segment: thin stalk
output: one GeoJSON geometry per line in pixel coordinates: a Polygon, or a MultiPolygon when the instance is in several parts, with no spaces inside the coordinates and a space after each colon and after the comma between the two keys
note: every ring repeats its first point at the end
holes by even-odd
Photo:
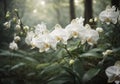
{"type": "Polygon", "coordinates": [[[15,11],[15,12],[17,16],[20,21],[20,26],[23,32],[24,34],[25,32],[23,28],[23,24],[19,15],[18,11],[15,11]]]}
{"type": "Polygon", "coordinates": [[[68,51],[67,46],[66,44],[64,48],[68,54],[71,58],[73,57],[69,50],[68,51]]]}
{"type": "Polygon", "coordinates": [[[79,48],[81,44],[81,41],[80,41],[77,46],[77,48],[79,48]]]}

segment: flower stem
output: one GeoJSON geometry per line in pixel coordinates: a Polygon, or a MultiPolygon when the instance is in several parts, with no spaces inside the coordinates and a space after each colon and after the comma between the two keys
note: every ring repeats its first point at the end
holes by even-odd
{"type": "Polygon", "coordinates": [[[67,49],[67,45],[64,46],[66,47],[64,47],[66,51],[71,58],[73,57],[69,50],[67,49]]]}
{"type": "Polygon", "coordinates": [[[15,10],[16,16],[17,14],[18,19],[20,19],[20,26],[23,32],[24,34],[25,32],[23,28],[23,24],[21,20],[19,15],[18,11],[16,12],[15,10]]]}

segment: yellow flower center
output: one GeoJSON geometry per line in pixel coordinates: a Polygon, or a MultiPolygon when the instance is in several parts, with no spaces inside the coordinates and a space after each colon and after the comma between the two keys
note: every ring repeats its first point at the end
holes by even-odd
{"type": "Polygon", "coordinates": [[[78,38],[78,33],[74,31],[72,34],[72,36],[76,38],[77,36],[78,38]]]}
{"type": "Polygon", "coordinates": [[[56,37],[57,41],[61,41],[62,39],[62,38],[58,36],[56,37]]]}
{"type": "Polygon", "coordinates": [[[106,22],[111,22],[111,19],[110,18],[106,18],[105,21],[106,22]]]}
{"type": "Polygon", "coordinates": [[[90,42],[92,42],[92,38],[88,38],[87,41],[88,42],[92,43],[90,42]]]}
{"type": "Polygon", "coordinates": [[[50,48],[50,45],[47,43],[45,43],[44,47],[46,48],[50,48]]]}

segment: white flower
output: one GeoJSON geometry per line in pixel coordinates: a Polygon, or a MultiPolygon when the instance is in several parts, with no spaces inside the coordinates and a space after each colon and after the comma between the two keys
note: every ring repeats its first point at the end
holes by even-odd
{"type": "Polygon", "coordinates": [[[48,31],[45,24],[44,23],[40,23],[42,24],[37,24],[39,25],[35,26],[35,34],[37,35],[41,35],[47,33],[48,31]]]}
{"type": "Polygon", "coordinates": [[[119,78],[120,80],[120,65],[120,64],[118,64],[116,65],[116,63],[120,63],[117,61],[115,64],[114,66],[111,66],[106,69],[105,72],[108,78],[108,82],[110,83],[114,81],[116,84],[119,84],[120,82],[119,78]],[[119,65],[118,67],[117,65],[118,65],[119,65]]]}
{"type": "Polygon", "coordinates": [[[57,42],[61,42],[60,41],[64,44],[67,44],[67,40],[69,39],[69,35],[67,31],[66,33],[65,29],[62,29],[60,25],[56,24],[58,25],[55,25],[55,29],[50,33],[51,36],[57,40],[57,42]]]}
{"type": "Polygon", "coordinates": [[[97,31],[93,29],[91,29],[90,25],[87,24],[85,27],[85,29],[80,32],[79,33],[79,37],[81,40],[81,44],[83,44],[87,41],[88,44],[91,45],[97,44],[98,38],[99,40],[99,35],[97,31]]]}
{"type": "Polygon", "coordinates": [[[79,36],[79,32],[83,31],[83,26],[84,28],[83,23],[84,19],[81,17],[80,19],[78,18],[71,21],[71,24],[67,25],[65,29],[69,34],[69,38],[75,37],[74,38],[80,37],[79,36]]]}
{"type": "Polygon", "coordinates": [[[38,48],[39,48],[39,52],[42,52],[47,51],[51,48],[55,50],[56,50],[57,41],[50,35],[49,34],[45,34],[43,35],[42,35],[38,37],[33,38],[31,42],[31,44],[38,48]]]}
{"type": "Polygon", "coordinates": [[[3,25],[7,28],[10,28],[11,24],[11,21],[7,21],[9,22],[5,22],[3,25]]]}
{"type": "Polygon", "coordinates": [[[98,27],[97,26],[96,31],[100,33],[103,32],[103,28],[98,27]]]}
{"type": "Polygon", "coordinates": [[[19,24],[18,23],[15,27],[15,30],[20,30],[21,28],[19,24]]]}
{"type": "Polygon", "coordinates": [[[14,36],[14,41],[17,42],[21,40],[22,39],[18,36],[14,36]]]}
{"type": "Polygon", "coordinates": [[[97,44],[98,38],[99,40],[99,35],[97,31],[92,29],[88,29],[86,33],[87,40],[88,44],[93,45],[93,44],[97,44]]]}
{"type": "Polygon", "coordinates": [[[14,41],[9,44],[9,48],[13,50],[18,50],[18,46],[17,43],[15,43],[14,41]]]}
{"type": "Polygon", "coordinates": [[[33,31],[29,31],[31,32],[27,32],[27,37],[26,35],[25,41],[28,45],[32,45],[31,44],[32,39],[36,36],[35,35],[33,31]]]}
{"type": "Polygon", "coordinates": [[[99,19],[103,22],[107,22],[105,23],[110,24],[111,21],[112,23],[115,24],[117,23],[117,19],[119,15],[119,11],[115,9],[117,8],[114,6],[111,8],[112,7],[107,7],[106,10],[102,11],[99,16],[99,19]]]}
{"type": "Polygon", "coordinates": [[[77,23],[83,25],[84,23],[84,18],[82,17],[78,18],[75,19],[77,23]]]}

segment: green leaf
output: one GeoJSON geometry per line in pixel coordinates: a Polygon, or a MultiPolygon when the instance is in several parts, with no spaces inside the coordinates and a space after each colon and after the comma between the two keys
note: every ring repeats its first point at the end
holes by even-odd
{"type": "Polygon", "coordinates": [[[103,52],[105,50],[101,48],[95,48],[88,51],[89,52],[97,52],[95,53],[99,52],[103,52]]]}
{"type": "Polygon", "coordinates": [[[38,64],[36,67],[36,69],[40,69],[48,66],[50,64],[48,63],[41,63],[43,64],[38,64]]]}
{"type": "Polygon", "coordinates": [[[102,55],[97,53],[89,52],[85,53],[82,54],[78,56],[83,58],[84,57],[91,57],[98,58],[102,58],[102,55]]]}
{"type": "Polygon", "coordinates": [[[9,70],[13,70],[16,69],[25,65],[25,63],[19,63],[17,64],[10,68],[12,69],[9,70]]]}
{"type": "Polygon", "coordinates": [[[76,74],[77,75],[78,75],[81,80],[82,75],[83,77],[84,72],[83,61],[81,60],[82,61],[78,60],[75,60],[74,64],[73,65],[73,70],[76,74]]]}
{"type": "Polygon", "coordinates": [[[73,71],[71,71],[73,70],[67,67],[62,67],[63,69],[71,75],[74,76],[75,75],[73,71]]]}
{"type": "Polygon", "coordinates": [[[25,56],[27,55],[21,54],[16,52],[16,53],[5,50],[1,50],[2,52],[1,51],[0,56],[15,57],[22,58],[35,63],[38,63],[38,61],[31,57],[25,56]]]}
{"type": "Polygon", "coordinates": [[[82,81],[84,82],[87,82],[97,75],[100,71],[100,69],[98,68],[93,68],[89,70],[84,74],[82,81]]]}
{"type": "Polygon", "coordinates": [[[60,67],[59,64],[55,63],[51,65],[49,64],[50,65],[44,68],[44,69],[40,74],[42,75],[46,73],[56,73],[54,72],[59,71],[60,67]]]}
{"type": "Polygon", "coordinates": [[[120,47],[119,48],[115,48],[114,47],[113,52],[120,52],[120,47]]]}
{"type": "Polygon", "coordinates": [[[70,76],[71,74],[72,81],[76,84],[80,84],[80,78],[78,74],[79,73],[76,73],[71,69],[67,67],[63,67],[64,70],[69,73],[70,76]]]}
{"type": "Polygon", "coordinates": [[[40,63],[38,61],[31,57],[22,57],[27,60],[35,63],[40,63]]]}
{"type": "Polygon", "coordinates": [[[62,84],[67,83],[67,82],[72,80],[72,79],[68,74],[64,73],[61,74],[56,76],[57,77],[53,77],[48,81],[49,83],[47,84],[62,84]]]}

